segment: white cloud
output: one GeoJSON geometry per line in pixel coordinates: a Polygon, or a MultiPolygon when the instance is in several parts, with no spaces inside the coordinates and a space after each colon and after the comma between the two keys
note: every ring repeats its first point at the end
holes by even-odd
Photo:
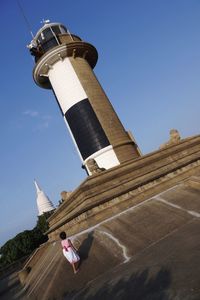
{"type": "Polygon", "coordinates": [[[31,117],[38,117],[39,116],[39,112],[31,110],[26,110],[28,111],[24,111],[23,114],[26,115],[30,116],[31,117]]]}
{"type": "Polygon", "coordinates": [[[38,112],[33,110],[27,110],[23,112],[23,115],[25,115],[32,118],[37,118],[37,124],[35,128],[34,127],[34,131],[36,131],[46,129],[49,127],[50,123],[50,122],[52,118],[50,115],[42,115],[38,112]]]}

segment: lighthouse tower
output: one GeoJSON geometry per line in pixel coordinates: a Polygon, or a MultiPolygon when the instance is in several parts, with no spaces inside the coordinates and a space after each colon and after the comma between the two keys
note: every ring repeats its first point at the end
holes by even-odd
{"type": "Polygon", "coordinates": [[[137,146],[134,141],[125,130],[106,95],[96,77],[93,71],[98,59],[98,53],[94,46],[84,41],[79,37],[69,32],[66,27],[59,23],[45,23],[28,46],[31,53],[35,58],[35,66],[33,72],[33,77],[36,84],[43,88],[52,89],[61,112],[81,159],[83,165],[89,174],[91,173],[87,163],[91,159],[101,168],[108,169],[118,165],[126,161],[131,160],[140,156],[137,146]]]}
{"type": "Polygon", "coordinates": [[[39,216],[46,212],[49,212],[55,209],[53,205],[46,195],[45,194],[40,188],[37,183],[35,179],[34,183],[36,188],[37,198],[37,202],[38,212],[39,212],[38,214],[39,216]]]}

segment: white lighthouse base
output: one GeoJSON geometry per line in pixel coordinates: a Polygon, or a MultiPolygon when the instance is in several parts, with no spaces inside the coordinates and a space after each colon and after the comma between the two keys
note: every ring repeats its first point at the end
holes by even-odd
{"type": "Polygon", "coordinates": [[[87,166],[87,161],[90,159],[94,159],[98,165],[99,168],[109,169],[116,166],[120,164],[120,163],[114,151],[112,146],[110,145],[96,152],[92,155],[87,158],[83,163],[87,170],[89,175],[91,175],[91,173],[88,167],[87,166]]]}

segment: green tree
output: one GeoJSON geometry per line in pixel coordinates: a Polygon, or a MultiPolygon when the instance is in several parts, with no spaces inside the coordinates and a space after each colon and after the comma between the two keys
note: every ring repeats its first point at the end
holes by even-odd
{"type": "Polygon", "coordinates": [[[44,213],[40,216],[38,216],[38,218],[36,226],[43,234],[49,229],[48,219],[51,215],[52,213],[52,211],[44,213]]]}
{"type": "Polygon", "coordinates": [[[35,227],[31,230],[26,230],[18,234],[12,239],[8,240],[0,249],[0,267],[4,267],[16,261],[24,256],[26,256],[32,253],[32,251],[39,247],[42,243],[46,242],[48,239],[47,235],[43,234],[49,229],[47,218],[52,214],[52,212],[48,212],[38,217],[37,223],[35,227]]]}

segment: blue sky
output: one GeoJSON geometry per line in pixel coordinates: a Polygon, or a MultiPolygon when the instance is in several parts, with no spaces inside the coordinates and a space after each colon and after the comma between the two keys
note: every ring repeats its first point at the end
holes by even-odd
{"type": "MultiPolygon", "coordinates": [[[[194,135],[199,134],[200,124],[200,83],[200,0],[128,0],[124,1],[114,0],[55,1],[51,0],[35,1],[19,0],[28,19],[34,35],[41,26],[40,22],[43,18],[62,23],[68,27],[71,32],[76,34],[86,41],[91,43],[98,49],[99,57],[95,72],[126,129],[131,130],[139,146],[144,154],[158,149],[160,144],[168,140],[170,128],[177,128],[183,138],[194,135]]],[[[35,177],[41,187],[56,206],[60,198],[60,192],[64,190],[70,191],[76,188],[87,176],[81,168],[81,162],[62,118],[53,95],[50,91],[42,89],[35,85],[32,78],[33,61],[26,46],[31,41],[31,36],[15,0],[1,0],[0,4],[1,52],[0,91],[0,118],[1,122],[0,131],[1,140],[0,155],[0,199],[1,203],[0,218],[0,245],[20,231],[33,228],[37,219],[36,194],[33,182],[35,177]]]]}

